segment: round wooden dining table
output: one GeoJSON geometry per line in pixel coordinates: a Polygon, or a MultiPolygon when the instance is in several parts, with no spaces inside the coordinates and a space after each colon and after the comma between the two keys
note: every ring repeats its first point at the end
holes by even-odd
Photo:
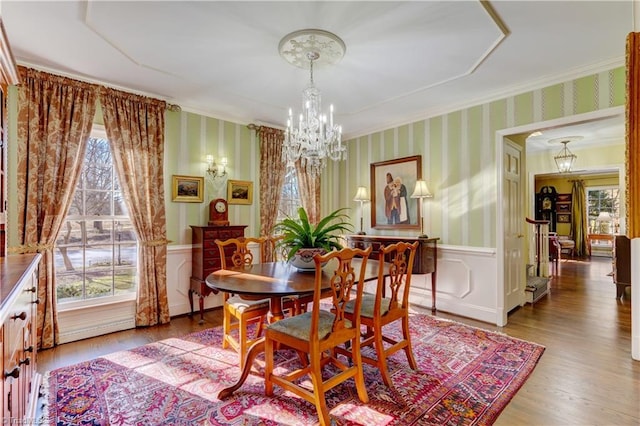
{"type": "MultiPolygon", "coordinates": [[[[286,262],[280,261],[254,264],[248,267],[226,270],[218,270],[206,277],[205,282],[207,286],[215,290],[236,294],[245,299],[250,300],[269,299],[269,311],[268,322],[274,322],[284,318],[282,306],[282,299],[287,296],[302,295],[313,293],[315,282],[315,272],[301,272],[295,267],[286,262]]],[[[242,385],[250,373],[253,361],[258,354],[264,352],[264,339],[260,338],[249,349],[241,376],[235,384],[220,391],[218,398],[223,399],[229,396],[242,385]]],[[[368,259],[365,268],[365,281],[377,280],[378,275],[379,261],[368,259]]],[[[330,289],[330,280],[333,269],[329,263],[323,270],[322,289],[330,289]]],[[[357,276],[363,263],[361,258],[353,258],[352,263],[357,276]]]]}

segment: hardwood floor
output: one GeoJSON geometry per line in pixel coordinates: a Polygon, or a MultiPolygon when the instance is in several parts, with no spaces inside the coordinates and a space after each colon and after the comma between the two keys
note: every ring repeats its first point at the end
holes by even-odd
{"type": "MultiPolygon", "coordinates": [[[[496,425],[640,425],[640,362],[632,360],[630,352],[631,316],[629,286],[623,299],[615,299],[616,290],[611,277],[611,259],[594,257],[592,261],[564,260],[560,263],[559,274],[551,281],[551,294],[544,297],[534,305],[525,305],[510,313],[507,327],[501,327],[440,312],[436,316],[451,319],[488,330],[498,331],[514,337],[544,345],[546,349],[536,369],[497,420],[496,425]]],[[[86,360],[116,351],[131,348],[154,341],[180,335],[222,324],[221,310],[206,311],[204,324],[185,316],[172,319],[169,325],[126,331],[63,345],[56,348],[39,352],[39,368],[41,372],[86,360]]],[[[431,311],[415,307],[415,311],[427,313],[431,311]]]]}

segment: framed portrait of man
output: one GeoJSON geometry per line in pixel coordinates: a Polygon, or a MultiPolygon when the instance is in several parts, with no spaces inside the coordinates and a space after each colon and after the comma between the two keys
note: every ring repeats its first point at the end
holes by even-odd
{"type": "Polygon", "coordinates": [[[420,219],[419,199],[410,198],[417,180],[421,179],[422,164],[420,155],[372,163],[370,164],[371,194],[372,205],[371,212],[371,227],[378,229],[419,229],[420,219]]]}

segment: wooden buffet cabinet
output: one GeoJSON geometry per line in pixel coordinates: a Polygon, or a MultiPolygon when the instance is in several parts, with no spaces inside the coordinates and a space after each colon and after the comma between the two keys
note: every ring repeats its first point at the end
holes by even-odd
{"type": "MultiPolygon", "coordinates": [[[[239,238],[244,237],[244,230],[248,225],[231,225],[227,226],[191,226],[192,230],[192,271],[190,281],[189,297],[191,313],[193,317],[194,309],[193,297],[195,293],[199,299],[200,323],[204,323],[204,298],[214,291],[206,285],[205,280],[208,275],[217,270],[221,269],[221,260],[219,250],[215,242],[216,239],[225,240],[231,238],[239,238]]],[[[230,259],[232,252],[231,247],[227,259],[230,259]]]]}
{"type": "Polygon", "coordinates": [[[415,256],[413,274],[431,274],[432,294],[432,313],[436,313],[436,291],[437,269],[437,242],[440,238],[427,238],[409,237],[387,236],[361,235],[346,235],[347,242],[350,247],[365,249],[370,246],[372,247],[371,259],[377,259],[379,255],[379,248],[384,245],[393,244],[402,241],[412,243],[416,241],[420,243],[415,256]]]}
{"type": "Polygon", "coordinates": [[[0,388],[3,397],[0,407],[4,424],[35,424],[36,406],[41,378],[36,366],[37,340],[36,320],[37,312],[37,273],[41,254],[30,254],[26,255],[12,255],[0,258],[0,346],[2,350],[2,366],[3,378],[0,388]]]}

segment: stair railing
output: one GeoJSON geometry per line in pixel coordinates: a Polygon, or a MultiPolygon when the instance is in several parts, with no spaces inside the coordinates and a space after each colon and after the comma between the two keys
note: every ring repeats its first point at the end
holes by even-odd
{"type": "Polygon", "coordinates": [[[549,277],[549,224],[550,222],[546,220],[537,220],[526,218],[526,222],[531,225],[531,232],[529,232],[529,260],[528,264],[534,265],[536,276],[549,277]]]}

